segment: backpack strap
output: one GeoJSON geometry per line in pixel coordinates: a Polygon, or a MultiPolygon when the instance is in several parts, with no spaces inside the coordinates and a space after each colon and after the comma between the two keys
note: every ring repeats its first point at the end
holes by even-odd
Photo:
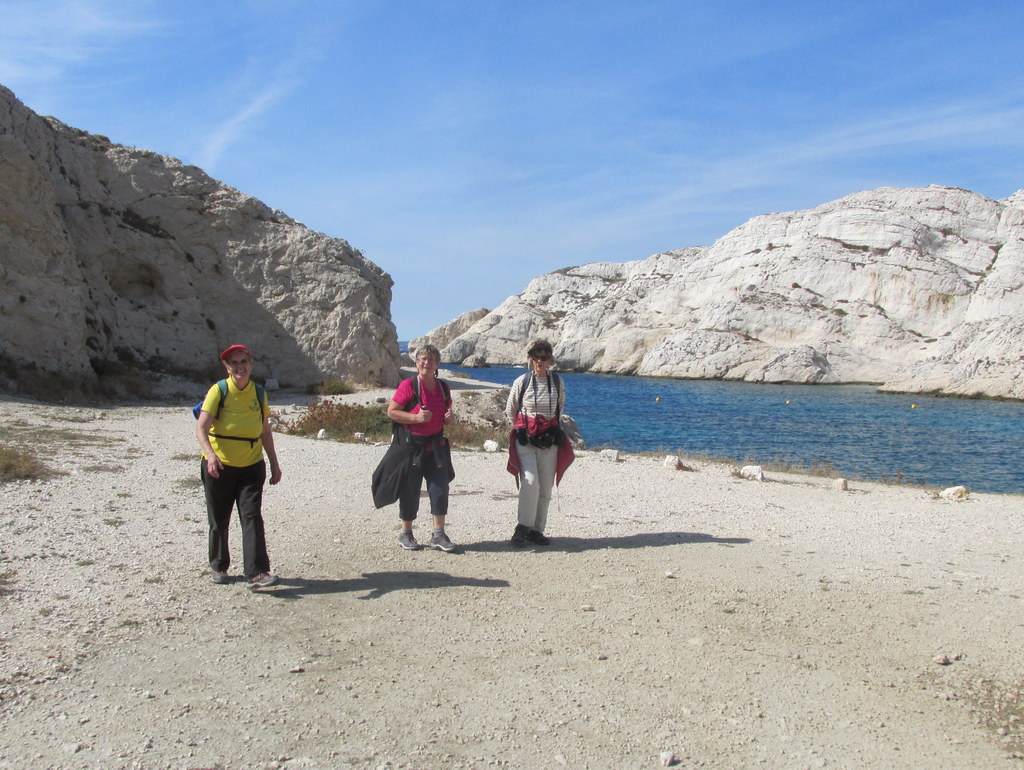
{"type": "Polygon", "coordinates": [[[217,382],[217,384],[220,394],[220,398],[214,418],[216,420],[220,419],[222,409],[228,393],[227,379],[222,379],[217,382]]]}

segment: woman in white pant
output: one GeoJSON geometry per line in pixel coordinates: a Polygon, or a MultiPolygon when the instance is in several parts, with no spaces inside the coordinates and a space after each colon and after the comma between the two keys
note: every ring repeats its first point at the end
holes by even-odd
{"type": "MultiPolygon", "coordinates": [[[[518,523],[511,539],[513,546],[524,547],[529,543],[546,546],[551,542],[544,534],[550,500],[557,472],[565,468],[560,462],[560,443],[569,441],[558,428],[565,398],[562,379],[550,370],[553,360],[553,348],[547,340],[535,340],[528,345],[527,354],[531,370],[518,378],[512,386],[506,406],[506,415],[513,426],[513,437],[510,443],[510,470],[517,468],[520,487],[518,506],[518,523]]],[[[572,446],[564,446],[571,453],[572,446]]]]}

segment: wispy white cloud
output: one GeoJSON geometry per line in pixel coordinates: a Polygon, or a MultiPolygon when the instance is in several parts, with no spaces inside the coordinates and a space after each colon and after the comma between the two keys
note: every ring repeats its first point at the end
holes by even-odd
{"type": "Polygon", "coordinates": [[[273,84],[263,89],[249,98],[243,108],[208,132],[202,143],[198,159],[198,164],[208,172],[213,172],[222,156],[231,145],[239,141],[258,118],[269,111],[295,88],[296,84],[293,80],[287,79],[273,84]]]}
{"type": "Polygon", "coordinates": [[[147,16],[148,3],[137,3],[130,6],[106,0],[1,0],[0,5],[0,82],[48,82],[61,78],[71,67],[78,67],[108,55],[125,41],[153,29],[157,24],[147,16]]]}
{"type": "MultiPolygon", "coordinates": [[[[678,165],[690,167],[690,175],[683,184],[672,185],[660,195],[649,198],[647,205],[664,213],[698,203],[750,190],[780,187],[787,178],[798,177],[806,183],[825,174],[836,174],[838,169],[856,164],[861,178],[870,175],[874,167],[881,185],[891,177],[893,167],[908,163],[908,157],[918,153],[953,153],[962,148],[994,148],[1016,146],[1024,130],[1024,107],[961,102],[925,110],[914,109],[853,124],[821,126],[816,132],[794,136],[788,134],[782,142],[768,137],[763,143],[745,152],[696,161],[689,157],[677,159],[678,165]]],[[[935,178],[933,183],[951,183],[957,181],[935,178]]]]}

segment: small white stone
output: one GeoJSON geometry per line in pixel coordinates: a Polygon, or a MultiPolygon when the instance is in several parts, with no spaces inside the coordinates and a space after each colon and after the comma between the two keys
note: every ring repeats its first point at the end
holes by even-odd
{"type": "Polygon", "coordinates": [[[751,479],[764,482],[765,478],[762,467],[758,465],[750,465],[748,466],[743,466],[740,470],[740,477],[747,479],[751,479]]]}
{"type": "Polygon", "coordinates": [[[486,440],[483,445],[484,450],[487,452],[493,453],[498,451],[500,447],[496,441],[492,440],[486,440]]]}
{"type": "Polygon", "coordinates": [[[969,495],[969,491],[968,487],[961,485],[945,489],[940,494],[941,497],[947,500],[957,502],[966,500],[969,495]]]}
{"type": "Polygon", "coordinates": [[[326,429],[323,429],[323,428],[318,431],[317,436],[318,439],[326,439],[328,434],[327,433],[326,429]]]}
{"type": "Polygon", "coordinates": [[[660,760],[661,766],[666,767],[672,766],[675,762],[675,757],[674,752],[670,751],[662,751],[660,755],[660,760]]]}

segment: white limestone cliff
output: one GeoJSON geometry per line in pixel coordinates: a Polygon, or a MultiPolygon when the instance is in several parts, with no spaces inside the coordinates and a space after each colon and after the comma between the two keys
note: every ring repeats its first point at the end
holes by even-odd
{"type": "Polygon", "coordinates": [[[392,280],[345,241],[312,231],[283,214],[173,158],[123,146],[35,114],[0,85],[0,323],[0,390],[40,390],[38,380],[88,392],[103,380],[145,388],[162,376],[204,381],[221,375],[216,354],[230,343],[251,344],[258,359],[256,373],[290,386],[304,386],[332,376],[367,383],[393,384],[398,374],[397,337],[390,316],[392,280]]]}
{"type": "Polygon", "coordinates": [[[427,344],[431,344],[440,349],[444,348],[453,340],[465,332],[475,323],[490,312],[487,308],[480,308],[463,313],[454,319],[431,331],[428,335],[414,338],[409,341],[408,348],[411,353],[421,346],[427,344]]]}
{"type": "Polygon", "coordinates": [[[877,383],[890,390],[947,393],[952,395],[1024,398],[1024,379],[1019,374],[1024,350],[1024,191],[999,202],[964,190],[934,186],[921,189],[886,188],[858,193],[810,210],[757,216],[710,246],[679,250],[628,263],[593,263],[540,276],[449,343],[442,353],[453,364],[478,356],[492,364],[521,363],[523,343],[534,337],[548,337],[563,369],[669,377],[803,383],[877,383]]]}

